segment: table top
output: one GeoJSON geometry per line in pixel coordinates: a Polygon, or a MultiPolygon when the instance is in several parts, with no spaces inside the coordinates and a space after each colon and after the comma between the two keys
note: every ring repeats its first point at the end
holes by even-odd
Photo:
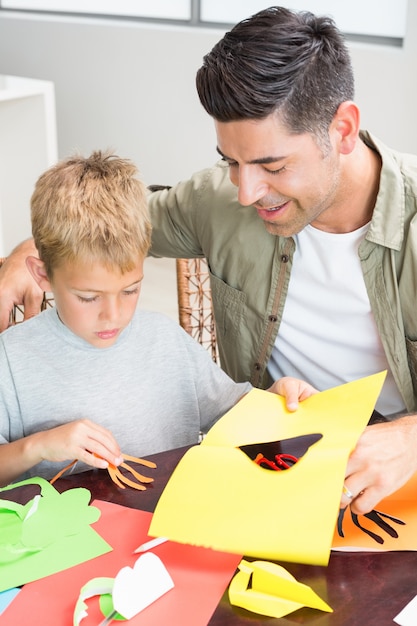
{"type": "MultiPolygon", "coordinates": [[[[392,626],[394,618],[417,593],[417,553],[410,551],[396,552],[332,552],[328,567],[279,562],[299,581],[308,585],[333,608],[334,613],[326,613],[312,609],[304,608],[278,619],[264,617],[233,606],[229,602],[226,592],[209,622],[210,626],[238,626],[311,624],[317,626],[392,626]]],[[[62,478],[54,484],[60,492],[80,485],[90,490],[92,498],[111,502],[132,508],[153,512],[160,495],[177,464],[188,448],[181,448],[146,457],[158,465],[152,473],[156,480],[144,492],[127,488],[123,490],[117,487],[104,470],[93,470],[62,478]]]]}

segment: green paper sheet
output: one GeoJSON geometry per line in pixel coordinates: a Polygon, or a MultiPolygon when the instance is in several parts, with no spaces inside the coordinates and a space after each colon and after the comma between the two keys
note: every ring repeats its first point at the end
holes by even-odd
{"type": "Polygon", "coordinates": [[[61,494],[43,478],[33,478],[0,489],[0,592],[44,577],[76,565],[110,551],[112,547],[100,537],[90,525],[99,519],[100,511],[95,507],[89,506],[91,494],[88,490],[81,488],[72,489],[61,494]],[[7,491],[32,484],[40,486],[41,494],[23,504],[7,499],[7,491]]]}

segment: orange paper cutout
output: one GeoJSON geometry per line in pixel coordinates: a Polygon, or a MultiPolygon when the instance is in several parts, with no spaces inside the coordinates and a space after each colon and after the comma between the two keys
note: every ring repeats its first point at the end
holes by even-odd
{"type": "Polygon", "coordinates": [[[387,523],[397,532],[393,533],[386,532],[364,516],[359,515],[359,521],[362,526],[379,535],[384,540],[378,542],[354,524],[349,511],[345,513],[343,521],[343,538],[339,535],[336,528],[334,535],[332,547],[333,550],[362,551],[391,551],[412,550],[417,551],[417,510],[415,496],[417,489],[417,471],[404,486],[379,502],[376,508],[380,513],[389,515],[403,523],[398,524],[387,518],[387,523]]]}
{"type": "MultiPolygon", "coordinates": [[[[120,488],[125,489],[125,485],[138,490],[146,490],[146,487],[142,483],[148,483],[153,482],[153,478],[142,475],[125,462],[122,462],[119,467],[112,464],[108,465],[107,470],[113,482],[120,488]],[[128,471],[133,475],[137,482],[130,479],[121,472],[120,467],[122,467],[128,471]]],[[[125,454],[122,455],[124,459],[153,468],[157,467],[154,462],[125,454]]],[[[77,463],[77,459],[75,459],[60,471],[49,481],[51,485],[55,482],[67,471],[77,463]]]]}

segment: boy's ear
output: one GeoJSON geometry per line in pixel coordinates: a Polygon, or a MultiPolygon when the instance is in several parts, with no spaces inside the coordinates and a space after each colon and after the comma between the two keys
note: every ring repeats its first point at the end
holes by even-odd
{"type": "Polygon", "coordinates": [[[29,271],[35,281],[42,290],[43,291],[52,291],[51,285],[46,273],[44,262],[38,258],[33,256],[26,257],[26,264],[29,271]]]}

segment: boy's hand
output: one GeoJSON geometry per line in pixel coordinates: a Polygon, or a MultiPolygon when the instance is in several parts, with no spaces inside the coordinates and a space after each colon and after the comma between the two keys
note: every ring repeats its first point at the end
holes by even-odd
{"type": "Polygon", "coordinates": [[[41,458],[35,461],[46,460],[54,462],[61,462],[76,459],[96,468],[106,469],[109,464],[117,466],[124,461],[120,449],[111,432],[105,428],[87,419],[80,419],[51,429],[34,434],[31,438],[31,447],[33,452],[41,458]]]}
{"type": "Polygon", "coordinates": [[[286,406],[289,411],[293,411],[297,410],[299,401],[302,401],[319,391],[306,382],[296,378],[290,377],[283,377],[275,382],[267,391],[278,394],[282,396],[286,399],[286,406]]]}

